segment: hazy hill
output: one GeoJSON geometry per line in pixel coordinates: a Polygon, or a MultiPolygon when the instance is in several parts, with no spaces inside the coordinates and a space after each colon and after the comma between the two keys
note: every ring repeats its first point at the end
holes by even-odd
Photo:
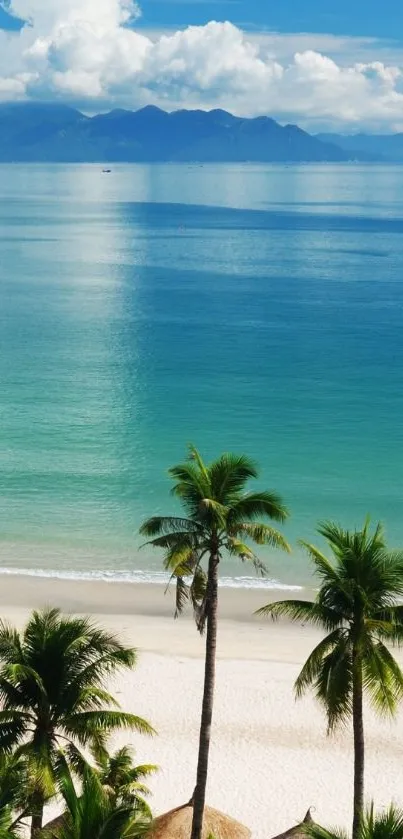
{"type": "Polygon", "coordinates": [[[351,159],[351,153],[330,142],[313,136],[293,125],[282,126],[268,117],[243,119],[219,109],[208,112],[199,110],[184,110],[168,113],[150,105],[138,111],[115,110],[89,118],[73,108],[61,105],[29,103],[0,105],[0,161],[100,162],[137,161],[141,162],[164,161],[276,161],[280,162],[317,161],[337,162],[351,159]]]}
{"type": "Polygon", "coordinates": [[[363,133],[359,133],[355,135],[344,135],[329,133],[323,133],[315,136],[322,142],[335,144],[339,147],[351,154],[356,153],[359,159],[378,160],[399,161],[403,160],[403,133],[399,133],[390,135],[371,135],[363,133]]]}

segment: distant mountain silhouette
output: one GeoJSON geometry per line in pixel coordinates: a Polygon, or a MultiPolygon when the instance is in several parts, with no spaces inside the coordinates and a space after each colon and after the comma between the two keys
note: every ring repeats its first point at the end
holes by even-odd
{"type": "Polygon", "coordinates": [[[55,162],[149,162],[157,161],[218,162],[254,161],[259,162],[333,162],[350,160],[353,155],[332,142],[311,135],[294,125],[282,126],[268,117],[243,119],[219,109],[207,112],[200,110],[184,110],[168,113],[154,106],[148,106],[137,111],[117,110],[89,117],[66,105],[29,103],[0,104],[0,161],[55,162]]]}
{"type": "Polygon", "coordinates": [[[334,133],[323,133],[315,135],[320,142],[335,144],[352,155],[356,154],[357,159],[364,160],[393,161],[398,162],[403,160],[403,133],[399,133],[390,135],[372,135],[363,133],[359,133],[354,135],[342,135],[334,133]]]}

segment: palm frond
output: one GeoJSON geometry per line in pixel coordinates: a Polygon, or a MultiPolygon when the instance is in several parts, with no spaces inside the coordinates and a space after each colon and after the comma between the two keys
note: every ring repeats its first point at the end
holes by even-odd
{"type": "Polygon", "coordinates": [[[175,483],[171,491],[173,495],[181,499],[186,509],[191,513],[192,519],[201,499],[212,495],[210,482],[208,472],[204,464],[200,465],[200,461],[196,457],[194,461],[183,463],[173,467],[168,471],[175,483]]]}
{"type": "Polygon", "coordinates": [[[110,706],[116,708],[120,706],[116,699],[107,691],[94,685],[93,687],[85,687],[81,688],[74,706],[74,711],[95,710],[110,706]]]}
{"type": "Polygon", "coordinates": [[[169,550],[174,549],[179,545],[187,545],[193,549],[198,543],[197,534],[191,531],[176,531],[154,538],[141,547],[150,546],[169,550]]]}
{"type": "MultiPolygon", "coordinates": [[[[159,771],[159,766],[154,764],[143,764],[134,767],[131,771],[133,777],[140,778],[146,778],[154,774],[159,771]]],[[[143,793],[148,792],[147,788],[141,784],[137,781],[134,780],[130,783],[135,783],[139,786],[135,787],[139,789],[141,788],[143,793]]]]}
{"type": "Polygon", "coordinates": [[[367,691],[375,710],[379,713],[393,716],[396,711],[399,701],[403,695],[403,674],[397,661],[381,641],[375,643],[371,640],[364,652],[362,662],[364,687],[367,691]]]}
{"type": "Polygon", "coordinates": [[[365,621],[366,630],[381,639],[386,641],[391,644],[400,646],[403,642],[403,606],[394,604],[379,611],[375,610],[365,621]]]}
{"type": "Polygon", "coordinates": [[[194,611],[198,608],[205,598],[207,589],[207,575],[201,567],[202,566],[197,566],[194,572],[192,580],[189,589],[189,595],[194,611]]]}
{"type": "Polygon", "coordinates": [[[340,634],[338,643],[323,657],[323,661],[314,685],[315,695],[324,708],[327,716],[329,734],[337,725],[346,723],[352,712],[352,675],[353,671],[351,646],[348,634],[340,634]]]}
{"type": "Polygon", "coordinates": [[[196,533],[200,531],[201,527],[199,523],[189,518],[170,516],[154,516],[145,521],[140,528],[140,534],[149,537],[155,537],[179,533],[196,533]]]}
{"type": "Polygon", "coordinates": [[[241,522],[252,521],[261,516],[265,516],[276,521],[283,522],[288,518],[289,514],[281,498],[277,493],[265,491],[246,493],[233,503],[228,516],[228,523],[233,526],[241,522]]]}
{"type": "Polygon", "coordinates": [[[103,826],[100,835],[100,839],[137,839],[149,833],[150,829],[150,817],[145,813],[140,814],[134,813],[130,806],[127,807],[123,806],[114,811],[108,818],[103,826]]]}
{"type": "Polygon", "coordinates": [[[247,522],[240,522],[235,528],[235,533],[245,535],[259,545],[269,545],[273,547],[278,548],[290,553],[291,549],[287,541],[279,531],[272,527],[263,523],[247,522]]]}
{"type": "Polygon", "coordinates": [[[188,460],[191,462],[195,462],[200,473],[206,481],[209,481],[209,468],[205,463],[197,447],[193,444],[189,444],[188,449],[188,460]]]}
{"type": "Polygon", "coordinates": [[[333,650],[345,637],[345,630],[339,628],[334,630],[322,640],[317,645],[309,656],[302,669],[295,683],[295,690],[297,698],[301,697],[304,692],[310,687],[314,686],[319,678],[324,661],[329,652],[333,650]]]}
{"type": "Polygon", "coordinates": [[[172,547],[165,552],[164,563],[163,562],[165,570],[170,571],[173,576],[187,576],[192,573],[198,561],[198,551],[195,550],[193,546],[184,541],[172,547]]]}
{"type": "Polygon", "coordinates": [[[237,455],[229,453],[225,453],[210,465],[209,469],[210,481],[213,493],[215,498],[219,499],[221,503],[228,504],[242,491],[249,480],[257,478],[258,472],[256,464],[249,458],[243,455],[237,455]]]}
{"type": "Polygon", "coordinates": [[[211,525],[211,516],[213,516],[218,530],[225,525],[227,514],[227,507],[215,499],[213,498],[205,497],[199,500],[199,510],[201,515],[206,514],[210,514],[210,527],[211,525]]]}
{"type": "Polygon", "coordinates": [[[287,617],[294,621],[301,622],[308,622],[313,625],[323,627],[327,632],[342,626],[343,622],[339,615],[335,614],[332,610],[324,607],[317,601],[292,600],[291,599],[268,604],[256,611],[255,615],[272,617],[273,619],[277,619],[281,617],[287,617]]]}
{"type": "Polygon", "coordinates": [[[0,839],[21,839],[21,829],[18,821],[14,820],[12,812],[9,807],[0,808],[0,839]]]}
{"type": "Polygon", "coordinates": [[[7,664],[15,663],[16,662],[23,663],[24,659],[21,647],[21,641],[18,631],[7,622],[0,619],[0,662],[7,664]]]}
{"type": "Polygon", "coordinates": [[[256,556],[252,557],[252,562],[256,575],[262,577],[266,577],[268,573],[268,569],[265,563],[256,556]]]}
{"type": "Polygon", "coordinates": [[[339,582],[337,571],[332,564],[322,552],[314,545],[303,540],[299,540],[299,545],[305,548],[314,565],[315,572],[323,579],[338,584],[339,582]]]}
{"type": "MultiPolygon", "coordinates": [[[[59,750],[55,756],[54,766],[55,776],[57,778],[59,791],[63,798],[71,815],[75,816],[79,810],[79,800],[74,783],[70,765],[65,755],[62,750],[59,750]]],[[[91,770],[87,762],[84,761],[80,768],[83,780],[91,770]]]]}
{"type": "Polygon", "coordinates": [[[372,804],[364,817],[360,833],[360,839],[403,839],[403,810],[396,807],[393,804],[382,813],[376,815],[372,804]]]}
{"type": "Polygon", "coordinates": [[[24,740],[30,728],[32,721],[31,715],[17,710],[7,709],[5,710],[0,710],[0,751],[9,754],[24,740]]]}
{"type": "Polygon", "coordinates": [[[30,790],[32,794],[40,791],[41,797],[45,800],[49,799],[55,794],[55,777],[53,760],[54,752],[49,742],[42,736],[35,736],[35,733],[30,741],[24,743],[17,749],[16,754],[26,759],[30,790]]]}
{"type": "MultiPolygon", "coordinates": [[[[86,755],[82,753],[74,742],[63,742],[63,743],[54,762],[56,776],[61,765],[62,773],[64,770],[65,766],[79,778],[82,779],[90,766],[89,760],[86,755]]],[[[91,746],[91,750],[92,756],[97,751],[96,746],[92,741],[91,746]]],[[[107,754],[106,749],[105,750],[105,754],[107,754]]]]}
{"type": "Polygon", "coordinates": [[[244,561],[250,560],[253,561],[255,555],[253,551],[247,544],[243,542],[239,539],[233,536],[229,536],[226,541],[225,546],[228,552],[231,556],[235,556],[244,561]]]}
{"type": "Polygon", "coordinates": [[[13,684],[7,677],[7,669],[13,665],[8,664],[0,670],[0,700],[4,709],[18,709],[22,711],[24,710],[28,713],[30,712],[32,705],[32,697],[28,696],[26,690],[22,689],[19,684],[13,684]]]}
{"type": "Polygon", "coordinates": [[[176,583],[175,590],[175,611],[174,615],[176,619],[182,614],[190,597],[189,588],[182,576],[175,576],[176,583]]]}
{"type": "Polygon", "coordinates": [[[15,753],[10,755],[4,752],[0,753],[0,813],[6,806],[15,812],[24,810],[26,806],[29,783],[28,761],[22,756],[15,753]]]}
{"type": "Polygon", "coordinates": [[[150,735],[155,734],[154,730],[150,724],[142,718],[126,712],[111,710],[93,710],[95,711],[80,712],[66,718],[63,722],[62,728],[68,736],[76,737],[78,741],[83,745],[91,743],[91,738],[99,732],[104,733],[109,733],[118,729],[124,729],[135,730],[140,733],[150,735]]]}
{"type": "Polygon", "coordinates": [[[206,625],[208,617],[209,601],[208,584],[206,585],[205,591],[202,599],[194,602],[193,606],[194,614],[195,621],[198,632],[203,636],[206,625]]]}

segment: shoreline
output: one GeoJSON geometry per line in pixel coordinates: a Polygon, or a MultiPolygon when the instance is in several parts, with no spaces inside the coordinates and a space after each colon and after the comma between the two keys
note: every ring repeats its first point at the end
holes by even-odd
{"type": "MultiPolygon", "coordinates": [[[[88,612],[92,614],[167,617],[172,617],[175,609],[174,594],[174,584],[167,589],[165,583],[72,578],[72,579],[33,574],[13,573],[0,574],[0,611],[3,606],[21,608],[43,608],[52,604],[68,612],[88,612]]],[[[267,603],[282,599],[309,599],[313,593],[309,588],[229,586],[221,585],[219,589],[219,603],[220,619],[246,623],[255,623],[263,621],[255,616],[254,612],[267,603]]]]}
{"type": "MultiPolygon", "coordinates": [[[[164,594],[164,587],[156,584],[74,581],[27,576],[7,576],[2,578],[0,586],[0,617],[22,628],[32,609],[56,607],[66,614],[85,614],[137,648],[140,653],[153,653],[163,656],[182,656],[203,659],[205,639],[197,632],[190,606],[178,619],[174,620],[175,604],[173,588],[164,594]]],[[[274,622],[267,618],[258,617],[253,613],[268,602],[289,598],[290,590],[234,589],[221,588],[219,594],[219,623],[217,657],[222,660],[253,661],[286,661],[296,663],[302,662],[320,636],[317,629],[307,626],[297,626],[288,621],[274,622]]],[[[308,598],[311,593],[307,590],[298,596],[308,598]]]]}

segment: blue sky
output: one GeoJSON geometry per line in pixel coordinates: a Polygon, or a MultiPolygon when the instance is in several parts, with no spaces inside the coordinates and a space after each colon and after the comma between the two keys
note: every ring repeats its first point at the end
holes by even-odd
{"type": "Polygon", "coordinates": [[[134,109],[150,103],[168,109],[221,107],[243,116],[267,114],[283,122],[295,122],[309,130],[378,131],[403,131],[403,0],[336,0],[214,0],[35,0],[0,0],[0,100],[22,100],[63,101],[91,114],[120,106],[134,109]],[[30,21],[23,27],[17,18],[30,21]],[[14,18],[6,12],[13,9],[14,18]]]}
{"type": "MultiPolygon", "coordinates": [[[[176,28],[188,25],[203,25],[211,19],[220,21],[229,20],[247,30],[268,30],[286,33],[309,32],[403,40],[403,7],[402,0],[385,0],[385,4],[380,4],[374,0],[281,0],[275,4],[267,0],[145,0],[142,4],[142,19],[139,27],[160,28],[176,28]]],[[[0,27],[7,29],[18,29],[18,21],[14,20],[0,5],[0,27]]]]}
{"type": "Polygon", "coordinates": [[[5,10],[5,9],[0,6],[0,27],[7,31],[8,30],[14,30],[20,28],[17,20],[9,15],[5,10]]]}
{"type": "Polygon", "coordinates": [[[214,0],[177,0],[146,0],[143,4],[143,17],[144,25],[155,26],[180,26],[191,23],[201,25],[210,19],[223,20],[228,19],[245,28],[268,29],[283,32],[322,32],[343,35],[390,38],[403,37],[403,9],[402,0],[386,0],[383,4],[370,0],[283,0],[273,3],[268,0],[214,0]]]}

